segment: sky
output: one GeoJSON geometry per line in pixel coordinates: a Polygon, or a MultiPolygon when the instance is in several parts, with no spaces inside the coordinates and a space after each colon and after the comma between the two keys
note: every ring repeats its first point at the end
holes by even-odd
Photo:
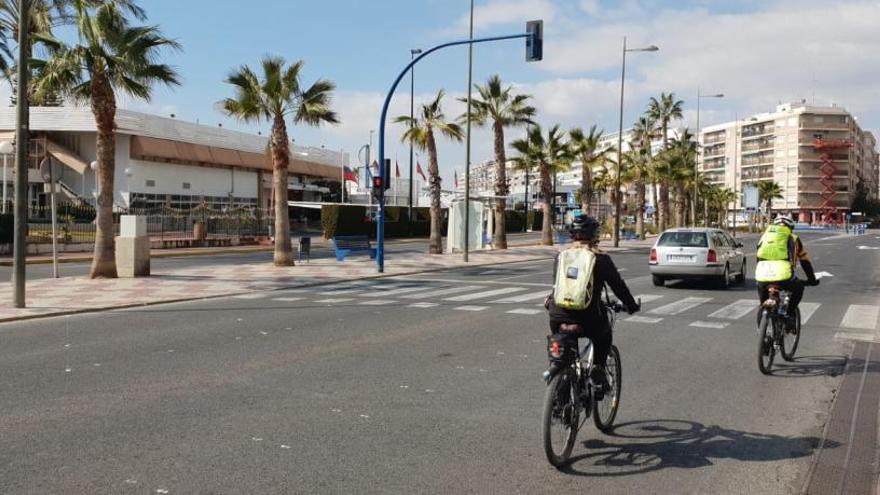
{"type": "MultiPolygon", "coordinates": [[[[532,95],[540,125],[562,124],[563,128],[598,126],[612,133],[618,128],[621,52],[624,35],[632,48],[654,44],[661,48],[656,53],[628,53],[624,121],[625,128],[643,112],[649,98],[670,91],[685,102],[685,125],[695,127],[697,91],[726,94],[722,99],[702,99],[700,119],[703,126],[774,109],[777,104],[805,99],[816,104],[840,103],[856,116],[864,129],[880,131],[880,61],[875,54],[880,53],[880,0],[476,0],[475,37],[524,33],[526,20],[544,19],[544,61],[525,63],[524,40],[475,45],[473,80],[479,84],[495,73],[519,92],[532,95]]],[[[332,106],[339,113],[341,124],[316,128],[297,126],[288,130],[298,145],[322,146],[355,154],[378,126],[381,104],[393,80],[410,59],[410,48],[424,48],[467,36],[469,0],[327,0],[323,1],[287,0],[141,0],[150,21],[182,44],[183,51],[168,53],[165,59],[182,74],[183,85],[170,90],[158,89],[150,103],[122,100],[121,106],[250,132],[267,131],[269,124],[244,124],[222,114],[215,103],[233,93],[223,80],[230,70],[243,64],[256,66],[264,54],[280,55],[291,61],[304,59],[303,85],[324,77],[337,83],[332,106]]],[[[431,54],[415,66],[416,105],[445,90],[444,110],[450,120],[465,110],[457,99],[467,91],[467,48],[453,47],[431,54]]],[[[438,138],[441,169],[446,187],[450,187],[454,170],[464,170],[465,146],[438,138]]],[[[405,177],[409,148],[400,144],[401,126],[388,121],[385,155],[399,161],[405,177]]],[[[485,129],[475,129],[473,136],[473,163],[492,158],[492,138],[485,129]]],[[[406,77],[392,99],[390,117],[409,113],[410,87],[406,77]]],[[[523,136],[525,130],[509,129],[507,141],[523,136]]]]}

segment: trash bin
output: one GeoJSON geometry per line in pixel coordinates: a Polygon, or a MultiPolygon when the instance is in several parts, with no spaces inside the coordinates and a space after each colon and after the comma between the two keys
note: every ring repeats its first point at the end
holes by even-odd
{"type": "Polygon", "coordinates": [[[311,238],[307,236],[302,236],[299,241],[299,259],[301,262],[304,256],[308,260],[310,260],[310,256],[311,238]]]}

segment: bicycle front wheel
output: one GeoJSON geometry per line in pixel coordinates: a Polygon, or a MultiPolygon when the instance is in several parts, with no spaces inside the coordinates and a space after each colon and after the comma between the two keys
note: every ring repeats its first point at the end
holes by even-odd
{"type": "Polygon", "coordinates": [[[618,411],[622,384],[622,372],[620,355],[617,347],[612,345],[609,352],[606,364],[606,377],[609,384],[609,388],[602,399],[598,401],[594,400],[594,413],[593,417],[596,427],[602,432],[607,433],[611,430],[618,411]]]}
{"type": "Polygon", "coordinates": [[[781,354],[784,360],[792,362],[799,343],[801,330],[801,319],[799,307],[795,312],[794,319],[794,328],[790,330],[786,327],[782,332],[781,354]]]}
{"type": "Polygon", "coordinates": [[[773,325],[770,314],[766,310],[762,312],[758,327],[758,367],[762,374],[769,375],[775,356],[774,336],[772,333],[773,325]]]}
{"type": "Polygon", "coordinates": [[[549,383],[545,397],[543,416],[543,426],[544,448],[549,463],[558,468],[563,467],[568,461],[576,439],[579,422],[579,411],[577,405],[577,390],[576,383],[577,377],[573,369],[569,367],[559,372],[549,383]]]}

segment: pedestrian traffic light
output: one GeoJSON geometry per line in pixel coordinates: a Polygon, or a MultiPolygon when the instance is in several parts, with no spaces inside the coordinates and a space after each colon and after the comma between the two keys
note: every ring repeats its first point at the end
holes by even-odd
{"type": "Polygon", "coordinates": [[[385,161],[383,173],[383,179],[384,189],[386,190],[390,188],[391,182],[390,177],[391,179],[391,160],[386,157],[385,161]]]}
{"type": "Polygon", "coordinates": [[[526,31],[529,35],[526,39],[526,62],[541,61],[543,58],[543,20],[536,20],[534,21],[528,21],[527,24],[526,31]]]}

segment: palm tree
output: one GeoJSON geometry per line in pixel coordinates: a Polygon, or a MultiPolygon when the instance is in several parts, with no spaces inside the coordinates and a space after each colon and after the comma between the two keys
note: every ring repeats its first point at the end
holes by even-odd
{"type": "Polygon", "coordinates": [[[75,44],[69,45],[48,36],[41,37],[40,41],[46,45],[50,54],[48,60],[31,61],[37,73],[34,83],[34,93],[38,99],[57,92],[79,102],[88,101],[96,121],[97,135],[96,151],[98,166],[99,194],[97,212],[95,250],[90,273],[90,277],[116,277],[113,211],[114,198],[116,92],[122,92],[143,100],[150,100],[153,84],[179,85],[178,75],[170,66],[157,62],[161,48],[180,49],[179,43],[163,36],[156,26],[132,26],[122,12],[128,2],[118,2],[90,0],[72,0],[72,6],[79,38],[75,44]]]}
{"type": "MultiPolygon", "coordinates": [[[[674,93],[661,93],[659,99],[652,97],[649,102],[647,113],[655,122],[661,135],[664,150],[669,148],[668,131],[669,123],[673,120],[678,120],[683,118],[683,108],[684,102],[680,100],[676,100],[674,93]]],[[[659,230],[665,230],[668,223],[669,213],[669,184],[664,181],[659,182],[658,206],[659,230]]]]}
{"type": "MultiPolygon", "coordinates": [[[[492,75],[484,86],[474,85],[480,97],[471,99],[472,111],[472,121],[476,126],[492,125],[494,137],[495,171],[495,215],[493,248],[498,249],[507,249],[505,212],[506,208],[506,199],[509,193],[509,187],[506,175],[506,159],[504,133],[504,127],[513,127],[531,123],[536,112],[535,108],[526,104],[532,96],[512,93],[512,86],[504,87],[499,75],[492,75]]],[[[459,119],[466,119],[466,114],[459,119]]],[[[466,102],[467,98],[460,100],[466,102]]]]}
{"type": "Polygon", "coordinates": [[[630,148],[637,154],[630,159],[630,166],[634,167],[633,180],[637,198],[636,232],[641,240],[645,239],[644,221],[646,206],[646,192],[647,182],[651,175],[651,166],[653,157],[651,143],[653,137],[655,125],[652,119],[648,116],[641,116],[633,127],[630,148]]]}
{"type": "Polygon", "coordinates": [[[783,191],[780,185],[774,181],[770,180],[765,180],[757,183],[759,195],[759,202],[762,204],[766,203],[766,216],[770,215],[773,199],[784,199],[783,191]]]}
{"type": "Polygon", "coordinates": [[[435,131],[454,141],[461,142],[463,135],[462,130],[458,124],[447,122],[441,104],[445,93],[441,89],[434,99],[421,107],[419,115],[413,118],[407,115],[396,117],[395,122],[408,125],[408,128],[402,137],[402,142],[409,142],[417,148],[428,153],[429,159],[429,182],[431,194],[431,205],[430,209],[431,225],[429,244],[429,254],[442,254],[441,213],[441,182],[435,137],[435,131]]]}
{"type": "Polygon", "coordinates": [[[267,56],[262,59],[262,80],[249,66],[242,66],[228,74],[225,82],[234,86],[235,96],[224,100],[219,103],[224,112],[245,122],[271,122],[272,128],[269,146],[273,170],[273,186],[275,222],[275,243],[273,261],[276,266],[293,266],[293,262],[288,203],[288,176],[290,159],[289,140],[286,119],[290,118],[294,125],[303,123],[312,126],[318,126],[324,123],[339,123],[336,113],[329,108],[335,85],[332,81],[321,79],[304,90],[300,78],[304,62],[300,60],[290,65],[281,57],[267,56]]]}
{"type": "Polygon", "coordinates": [[[569,143],[571,155],[574,160],[580,161],[582,172],[582,180],[579,192],[582,212],[586,215],[590,215],[590,205],[593,197],[592,176],[594,168],[604,164],[611,152],[615,151],[615,147],[608,145],[602,145],[603,131],[592,125],[586,135],[581,128],[575,128],[569,131],[569,143]]]}
{"type": "Polygon", "coordinates": [[[730,204],[735,200],[736,196],[732,190],[727,188],[718,188],[712,195],[712,199],[716,207],[719,211],[719,226],[723,228],[727,228],[728,217],[730,204]]]}
{"type": "Polygon", "coordinates": [[[543,245],[553,245],[551,217],[552,217],[552,178],[555,173],[567,170],[571,161],[569,146],[563,140],[563,135],[558,124],[549,129],[546,139],[540,126],[535,125],[530,130],[526,139],[514,140],[511,145],[520,155],[514,159],[520,167],[531,166],[536,167],[539,171],[543,213],[542,240],[543,245]]]}

